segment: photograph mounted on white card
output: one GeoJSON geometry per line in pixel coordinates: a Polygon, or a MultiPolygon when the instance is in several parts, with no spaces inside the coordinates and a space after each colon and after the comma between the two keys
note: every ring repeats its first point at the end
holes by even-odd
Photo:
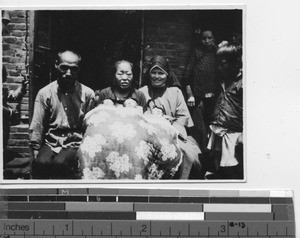
{"type": "Polygon", "coordinates": [[[201,7],[194,9],[123,9],[105,10],[100,8],[95,10],[70,9],[58,10],[2,10],[2,35],[3,145],[2,182],[38,182],[69,181],[73,183],[110,183],[114,181],[130,183],[148,182],[236,182],[244,182],[246,178],[244,151],[243,64],[244,19],[245,11],[243,6],[201,7]]]}

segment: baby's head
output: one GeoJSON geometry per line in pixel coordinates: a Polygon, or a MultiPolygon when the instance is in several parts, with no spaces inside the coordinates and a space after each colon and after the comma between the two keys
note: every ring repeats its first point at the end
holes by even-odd
{"type": "Polygon", "coordinates": [[[114,106],[114,102],[110,99],[106,99],[104,100],[103,101],[103,105],[110,106],[114,106]]]}
{"type": "Polygon", "coordinates": [[[152,109],[152,114],[158,116],[163,116],[164,114],[163,110],[161,108],[155,107],[152,109]]]}
{"type": "Polygon", "coordinates": [[[137,102],[133,99],[129,98],[130,99],[126,99],[123,104],[124,107],[136,108],[138,106],[137,102]]]}

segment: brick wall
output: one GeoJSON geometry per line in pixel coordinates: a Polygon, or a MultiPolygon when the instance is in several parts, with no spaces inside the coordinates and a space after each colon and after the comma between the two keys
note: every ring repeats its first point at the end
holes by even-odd
{"type": "MultiPolygon", "coordinates": [[[[9,11],[10,21],[7,26],[9,33],[2,36],[2,51],[3,53],[2,58],[3,64],[7,71],[7,79],[3,86],[13,90],[19,87],[27,72],[26,71],[29,62],[29,58],[28,43],[30,38],[28,28],[28,20],[30,12],[28,11],[9,11]]],[[[28,123],[25,119],[20,125],[14,126],[11,129],[10,137],[8,145],[9,148],[24,155],[28,155],[28,123]]],[[[8,103],[15,108],[19,104],[21,112],[21,116],[27,116],[29,108],[28,107],[28,89],[25,97],[23,97],[22,101],[17,103],[8,103]]]]}
{"type": "MultiPolygon", "coordinates": [[[[160,12],[147,11],[145,13],[144,36],[144,66],[146,66],[149,60],[152,56],[157,54],[166,57],[168,60],[171,68],[178,78],[180,80],[182,76],[189,53],[191,42],[191,27],[190,18],[187,12],[171,11],[158,11],[160,12]]],[[[147,67],[144,67],[144,73],[147,67]]]]}
{"type": "MultiPolygon", "coordinates": [[[[152,56],[158,54],[166,57],[169,61],[171,68],[180,80],[186,63],[190,48],[191,40],[191,25],[189,13],[180,11],[146,11],[144,21],[144,46],[143,73],[146,69],[147,63],[152,56]]],[[[8,75],[7,80],[3,87],[14,89],[21,85],[22,80],[29,62],[29,41],[31,37],[28,31],[30,11],[9,11],[10,17],[10,23],[8,24],[9,34],[2,37],[3,61],[3,65],[6,67],[8,75]]],[[[9,147],[17,152],[28,155],[28,124],[23,121],[20,125],[12,127],[9,143],[9,147]]],[[[27,94],[20,103],[22,116],[29,114],[28,109],[29,106],[28,91],[27,94]]],[[[13,102],[11,106],[17,106],[13,102]]]]}

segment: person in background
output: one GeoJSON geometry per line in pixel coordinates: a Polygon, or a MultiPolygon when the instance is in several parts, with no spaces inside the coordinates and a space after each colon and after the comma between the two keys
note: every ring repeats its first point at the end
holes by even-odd
{"type": "Polygon", "coordinates": [[[37,95],[35,100],[33,117],[29,128],[30,138],[30,146],[33,150],[32,175],[33,179],[70,179],[77,178],[77,172],[78,166],[75,155],[82,140],[82,126],[84,115],[86,114],[89,101],[94,98],[94,91],[88,87],[80,83],[78,78],[81,58],[79,54],[69,50],[59,52],[55,65],[57,76],[56,80],[51,83],[40,90],[37,95]]]}
{"type": "Polygon", "coordinates": [[[170,70],[168,61],[163,56],[154,56],[150,62],[150,66],[146,75],[146,86],[139,89],[146,97],[147,103],[146,112],[163,116],[179,131],[179,145],[184,155],[183,163],[175,178],[188,179],[198,179],[202,178],[201,167],[198,156],[201,152],[197,145],[193,141],[191,137],[187,135],[186,127],[191,127],[194,125],[181,90],[177,87],[175,75],[170,70]]]}
{"type": "Polygon", "coordinates": [[[10,23],[11,19],[9,11],[5,10],[2,10],[1,12],[2,18],[1,16],[2,20],[2,34],[3,36],[8,35],[9,35],[9,30],[7,26],[10,23]]]}
{"type": "Polygon", "coordinates": [[[242,158],[243,154],[241,149],[243,142],[243,90],[241,64],[241,60],[242,50],[240,46],[223,43],[217,52],[218,66],[218,71],[220,79],[220,90],[221,92],[217,100],[216,104],[210,125],[211,133],[208,145],[208,149],[219,152],[220,156],[219,178],[224,179],[242,179],[241,174],[243,169],[241,165],[243,164],[242,158]]]}
{"type": "Polygon", "coordinates": [[[98,89],[95,94],[96,94],[94,102],[90,104],[89,109],[92,109],[102,103],[109,104],[107,100],[111,100],[114,105],[121,105],[125,106],[134,100],[138,106],[144,107],[146,103],[146,100],[144,95],[133,87],[133,75],[132,71],[133,65],[131,62],[124,60],[120,60],[115,63],[114,68],[114,77],[112,81],[112,85],[100,91],[98,89]]]}
{"type": "MultiPolygon", "coordinates": [[[[20,110],[19,105],[15,108],[9,105],[10,102],[19,104],[24,96],[26,95],[26,88],[28,84],[28,80],[26,76],[22,82],[22,84],[17,89],[13,90],[9,88],[9,85],[5,85],[7,78],[8,74],[6,69],[4,65],[2,65],[2,106],[3,104],[2,110],[3,144],[3,166],[4,170],[3,174],[5,179],[27,178],[30,170],[30,158],[25,158],[20,154],[14,151],[7,148],[10,132],[10,127],[13,125],[18,125],[20,122],[20,110]]],[[[9,24],[10,20],[9,12],[2,10],[2,36],[9,35],[9,30],[6,26],[9,24]]]]}
{"type": "MultiPolygon", "coordinates": [[[[19,124],[20,120],[20,113],[18,109],[16,108],[12,108],[9,104],[9,102],[20,102],[26,93],[26,89],[28,82],[26,78],[22,81],[22,85],[20,86],[15,90],[10,90],[8,87],[4,86],[2,88],[2,93],[3,115],[3,148],[6,148],[8,142],[10,130],[10,126],[13,125],[19,124]]],[[[6,76],[2,74],[3,82],[4,84],[6,81],[6,76]]]]}
{"type": "MultiPolygon", "coordinates": [[[[20,108],[19,108],[22,98],[26,95],[28,80],[25,76],[22,84],[15,90],[9,89],[7,85],[2,85],[2,100],[3,110],[2,108],[3,115],[2,119],[3,133],[3,148],[4,170],[4,179],[23,178],[28,177],[30,170],[30,158],[23,158],[23,156],[10,149],[7,148],[9,138],[10,134],[10,128],[11,126],[20,124],[20,108]],[[9,105],[9,103],[17,103],[18,103],[17,107],[15,108],[9,105]]],[[[5,73],[2,74],[3,83],[5,83],[7,77],[5,73]]]]}
{"type": "Polygon", "coordinates": [[[195,138],[203,153],[206,153],[208,127],[214,107],[217,82],[216,79],[216,48],[214,35],[212,29],[204,29],[201,31],[197,31],[197,35],[201,37],[196,41],[197,45],[192,51],[191,55],[187,63],[186,68],[183,74],[183,78],[182,83],[186,91],[187,103],[195,125],[191,130],[191,135],[195,138]]]}
{"type": "MultiPolygon", "coordinates": [[[[2,111],[3,117],[3,151],[5,152],[9,137],[10,129],[10,125],[12,121],[15,121],[14,118],[18,118],[20,116],[18,111],[16,109],[12,109],[7,103],[11,99],[15,100],[21,96],[19,93],[17,94],[2,85],[2,103],[3,107],[2,111]]],[[[9,32],[7,26],[10,21],[10,19],[9,15],[7,11],[2,10],[1,12],[2,18],[2,36],[9,35],[9,32]]],[[[2,65],[2,83],[5,83],[7,78],[7,71],[4,65],[2,65]]]]}

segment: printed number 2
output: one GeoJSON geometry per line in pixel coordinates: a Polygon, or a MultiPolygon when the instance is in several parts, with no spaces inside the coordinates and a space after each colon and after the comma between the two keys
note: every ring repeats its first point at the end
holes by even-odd
{"type": "Polygon", "coordinates": [[[221,227],[221,232],[226,232],[226,227],[227,226],[223,225],[221,227]]]}
{"type": "Polygon", "coordinates": [[[147,232],[147,227],[144,223],[142,226],[142,232],[147,232]]]}

